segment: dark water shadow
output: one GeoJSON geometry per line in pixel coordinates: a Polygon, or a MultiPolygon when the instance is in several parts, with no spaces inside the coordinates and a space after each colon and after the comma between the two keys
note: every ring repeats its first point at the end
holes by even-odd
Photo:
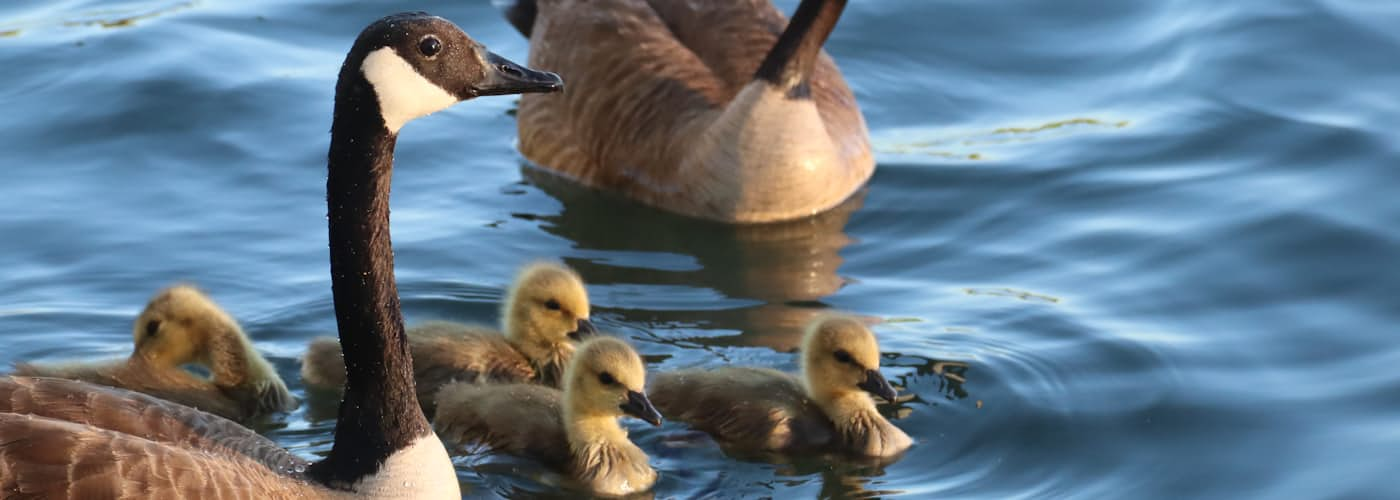
{"type": "Polygon", "coordinates": [[[515,213],[516,218],[537,222],[542,230],[573,242],[576,252],[565,261],[580,273],[589,286],[680,287],[709,289],[726,299],[741,301],[741,305],[716,310],[713,302],[677,305],[628,300],[629,306],[597,308],[633,324],[691,325],[704,330],[728,330],[738,334],[687,339],[699,344],[735,346],[762,346],[781,351],[795,350],[804,325],[829,306],[820,302],[849,282],[837,272],[843,261],[840,252],[853,241],[844,230],[852,213],[863,205],[864,191],[830,211],[803,220],[759,225],[731,225],[678,216],[582,187],[546,171],[526,165],[521,169],[525,181],[560,201],[564,207],[555,214],[515,213]],[[607,258],[588,258],[593,253],[641,253],[623,263],[607,258]]]}

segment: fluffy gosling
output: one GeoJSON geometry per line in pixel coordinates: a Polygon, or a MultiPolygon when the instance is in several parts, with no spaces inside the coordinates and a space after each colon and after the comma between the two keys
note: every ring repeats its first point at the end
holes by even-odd
{"type": "Polygon", "coordinates": [[[434,427],[448,445],[474,443],[483,444],[496,451],[530,457],[562,470],[597,495],[619,496],[649,490],[657,478],[646,454],[628,439],[628,434],[618,423],[619,416],[630,415],[659,426],[662,419],[645,394],[645,368],[638,354],[623,341],[608,337],[600,337],[583,343],[565,373],[563,391],[536,385],[521,384],[497,385],[448,384],[439,393],[434,427]]]}
{"type": "Polygon", "coordinates": [[[682,421],[715,437],[727,446],[754,451],[791,452],[824,449],[875,457],[893,456],[912,446],[912,439],[877,412],[871,393],[893,402],[897,393],[879,372],[880,351],[874,334],[854,318],[833,316],[819,319],[809,326],[802,343],[802,379],[776,370],[747,367],[726,367],[700,370],[696,369],[658,374],[652,382],[650,396],[665,417],[682,421]]]}

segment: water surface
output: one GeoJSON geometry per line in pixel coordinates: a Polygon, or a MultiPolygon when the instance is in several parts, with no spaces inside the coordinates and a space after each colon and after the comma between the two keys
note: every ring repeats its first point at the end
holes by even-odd
{"type": "MultiPolygon", "coordinates": [[[[1259,498],[1381,498],[1399,492],[1400,296],[1396,130],[1400,128],[1400,6],[1360,1],[853,1],[828,45],[865,110],[880,165],[867,191],[831,214],[777,226],[728,227],[669,216],[552,180],[525,166],[514,146],[513,98],[481,99],[409,124],[399,145],[393,208],[398,277],[408,318],[494,322],[503,289],[519,265],[537,258],[563,259],[586,277],[601,326],[633,341],[655,371],[733,363],[796,369],[793,350],[806,320],[833,308],[870,317],[885,351],[884,372],[911,399],[883,407],[919,444],[891,465],[812,456],[787,464],[727,456],[712,444],[684,439],[684,426],[627,424],[661,473],[658,497],[1259,498]]],[[[449,18],[501,54],[523,61],[528,47],[487,2],[13,0],[0,7],[0,148],[0,343],[0,363],[125,355],[132,319],[150,294],[173,281],[197,282],[238,318],[300,396],[297,358],[310,338],[334,332],[326,254],[324,180],[334,76],[352,39],[366,23],[396,9],[424,9],[449,18]]],[[[457,460],[466,495],[547,494],[558,480],[524,459],[476,456],[457,460]]],[[[314,398],[299,411],[261,423],[266,434],[307,458],[329,450],[334,401],[314,398]]]]}

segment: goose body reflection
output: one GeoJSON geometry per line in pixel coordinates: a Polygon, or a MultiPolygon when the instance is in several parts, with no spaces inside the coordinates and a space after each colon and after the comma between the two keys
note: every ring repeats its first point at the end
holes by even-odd
{"type": "Polygon", "coordinates": [[[839,291],[848,281],[837,272],[844,261],[840,252],[853,242],[844,229],[853,213],[863,205],[863,191],[833,209],[805,219],[760,225],[729,225],[683,217],[651,209],[626,200],[579,187],[548,172],[527,166],[521,169],[525,179],[562,203],[559,213],[517,214],[519,218],[536,222],[545,231],[568,240],[579,252],[635,252],[644,256],[621,265],[616,260],[568,259],[570,263],[590,285],[645,288],[675,286],[708,289],[724,298],[728,307],[695,308],[693,304],[651,304],[652,297],[640,294],[607,310],[625,323],[660,323],[701,325],[704,329],[738,332],[734,335],[657,339],[662,342],[681,342],[720,346],[757,346],[787,352],[797,349],[807,325],[825,309],[822,299],[839,291]],[[656,265],[659,259],[675,260],[678,256],[680,264],[656,265]]]}

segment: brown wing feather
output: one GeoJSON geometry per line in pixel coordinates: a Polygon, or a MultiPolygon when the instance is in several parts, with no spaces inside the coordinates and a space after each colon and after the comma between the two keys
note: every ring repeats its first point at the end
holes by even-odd
{"type": "MultiPolygon", "coordinates": [[[[758,68],[788,24],[787,18],[767,0],[745,0],[718,2],[697,2],[690,0],[647,0],[680,43],[702,60],[718,80],[726,84],[728,102],[745,85],[752,81],[758,68]]],[[[866,134],[863,119],[853,94],[834,61],[824,50],[814,66],[811,82],[812,96],[830,136],[838,144],[845,144],[859,137],[863,143],[866,134]]]]}
{"type": "Polygon", "coordinates": [[[483,444],[496,451],[529,457],[557,466],[567,463],[569,456],[569,443],[562,419],[562,392],[556,389],[530,384],[486,385],[455,383],[443,387],[437,396],[439,404],[433,419],[435,429],[443,440],[450,445],[483,444]]]}
{"type": "Polygon", "coordinates": [[[726,84],[728,102],[743,86],[752,81],[758,68],[787,25],[785,17],[767,0],[743,0],[720,2],[696,2],[684,0],[646,0],[680,44],[696,55],[717,78],[726,84]]]}
{"type": "MultiPolygon", "coordinates": [[[[637,194],[660,186],[678,186],[684,174],[675,170],[690,140],[748,83],[788,22],[767,0],[712,1],[672,0],[540,0],[531,38],[530,65],[563,74],[573,88],[589,90],[585,97],[523,95],[518,115],[521,151],[533,161],[591,185],[637,194]]],[[[824,51],[815,66],[810,90],[829,135],[850,162],[868,162],[869,150],[865,125],[855,98],[834,62],[824,51]]]]}
{"type": "Polygon", "coordinates": [[[640,182],[673,183],[677,138],[695,135],[694,123],[708,121],[702,117],[716,113],[733,94],[694,53],[685,48],[671,34],[660,17],[642,0],[608,0],[600,2],[580,2],[573,0],[542,0],[531,37],[530,65],[563,74],[574,88],[591,89],[586,98],[571,99],[561,95],[551,99],[523,98],[518,112],[521,150],[534,161],[594,185],[625,190],[640,182]]]}
{"type": "Polygon", "coordinates": [[[200,450],[193,450],[117,432],[38,416],[0,413],[0,496],[9,499],[90,498],[287,498],[314,494],[316,489],[304,481],[296,481],[242,455],[220,455],[200,450]]]}
{"type": "Polygon", "coordinates": [[[715,370],[689,370],[659,374],[651,381],[648,393],[653,403],[666,418],[685,422],[729,445],[748,449],[789,451],[827,446],[832,438],[831,423],[806,395],[799,381],[791,375],[768,369],[741,367],[726,367],[715,370]]]}
{"type": "Polygon", "coordinates": [[[0,381],[0,414],[26,414],[85,425],[152,441],[214,453],[241,455],[275,470],[287,470],[305,467],[307,462],[283,449],[271,441],[232,421],[141,393],[60,379],[17,377],[2,377],[0,381]]]}

